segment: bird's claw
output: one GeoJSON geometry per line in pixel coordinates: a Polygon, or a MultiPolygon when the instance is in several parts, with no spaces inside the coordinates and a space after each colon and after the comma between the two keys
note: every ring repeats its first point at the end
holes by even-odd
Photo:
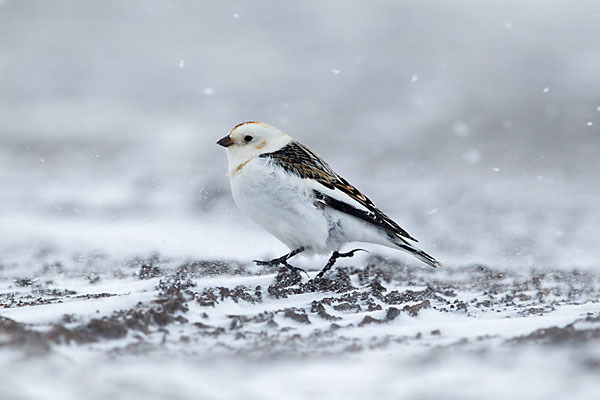
{"type": "Polygon", "coordinates": [[[369,251],[365,249],[357,248],[359,249],[354,249],[348,252],[344,253],[338,253],[338,257],[353,257],[355,253],[359,251],[363,251],[367,253],[369,253],[369,251]]]}
{"type": "Polygon", "coordinates": [[[281,257],[269,261],[257,260],[253,260],[254,263],[259,266],[277,266],[281,265],[283,269],[286,268],[297,273],[303,272],[310,280],[310,277],[307,272],[303,269],[298,267],[295,267],[289,264],[286,257],[281,257]]]}
{"type": "Polygon", "coordinates": [[[283,265],[287,264],[287,259],[285,258],[277,258],[268,261],[260,260],[253,260],[253,261],[256,265],[263,266],[272,266],[283,265]]]}
{"type": "Polygon", "coordinates": [[[310,280],[310,276],[309,275],[304,269],[297,267],[295,267],[287,263],[285,263],[284,266],[286,268],[297,273],[303,272],[302,273],[306,274],[307,278],[310,280]]]}

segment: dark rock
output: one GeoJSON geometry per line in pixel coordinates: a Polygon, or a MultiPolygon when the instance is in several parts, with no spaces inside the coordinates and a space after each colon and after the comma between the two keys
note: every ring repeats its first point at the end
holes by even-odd
{"type": "Polygon", "coordinates": [[[18,279],[15,279],[15,284],[20,287],[27,287],[32,286],[36,279],[32,278],[22,278],[18,279]]]}
{"type": "Polygon", "coordinates": [[[275,281],[278,286],[284,288],[296,285],[302,281],[302,277],[298,271],[289,269],[284,267],[282,267],[279,271],[275,278],[275,281]]]}
{"type": "Polygon", "coordinates": [[[394,307],[389,307],[387,310],[385,320],[387,321],[391,321],[395,319],[401,312],[400,310],[394,307]]]}
{"type": "Polygon", "coordinates": [[[533,342],[551,345],[566,344],[584,344],[592,341],[596,341],[600,340],[600,328],[590,329],[575,329],[572,323],[564,327],[558,327],[556,326],[548,328],[539,329],[527,335],[512,339],[508,342],[515,343],[531,343],[533,342]]]}
{"type": "Polygon", "coordinates": [[[347,268],[339,268],[334,271],[327,274],[321,278],[315,278],[304,284],[300,284],[300,288],[305,292],[325,292],[344,293],[355,289],[351,283],[347,268]]]}
{"type": "Polygon", "coordinates": [[[159,276],[161,272],[160,268],[150,263],[144,263],[140,268],[138,275],[139,279],[144,280],[154,278],[159,276]]]}
{"type": "Polygon", "coordinates": [[[333,306],[333,307],[336,311],[349,312],[357,313],[361,311],[362,311],[362,307],[358,304],[351,304],[346,302],[338,305],[333,306]]]}
{"type": "Polygon", "coordinates": [[[431,304],[429,300],[425,300],[417,304],[410,306],[405,306],[402,310],[408,312],[412,317],[416,317],[419,313],[421,310],[431,308],[431,304]]]}
{"type": "Polygon", "coordinates": [[[0,336],[2,339],[0,342],[0,349],[4,347],[11,348],[18,348],[23,350],[28,353],[34,354],[45,353],[50,350],[49,344],[44,334],[36,331],[30,330],[26,325],[5,317],[0,316],[0,336]]]}
{"type": "Polygon", "coordinates": [[[376,319],[372,317],[367,315],[363,319],[358,325],[360,327],[370,324],[377,323],[381,323],[382,321],[378,319],[376,319]]]}
{"type": "Polygon", "coordinates": [[[306,313],[304,313],[304,310],[299,311],[295,309],[291,308],[289,308],[284,310],[284,317],[287,318],[291,319],[297,322],[305,324],[309,324],[311,323],[306,313]]]}
{"type": "Polygon", "coordinates": [[[320,317],[326,320],[331,321],[340,320],[341,318],[327,313],[323,304],[316,301],[313,301],[312,305],[311,306],[311,312],[316,314],[320,317]]]}

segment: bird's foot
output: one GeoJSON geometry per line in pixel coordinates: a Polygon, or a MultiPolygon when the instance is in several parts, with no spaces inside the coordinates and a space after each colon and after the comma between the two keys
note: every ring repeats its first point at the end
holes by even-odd
{"type": "Polygon", "coordinates": [[[288,268],[287,269],[295,272],[298,274],[302,273],[306,274],[307,277],[310,281],[310,277],[308,274],[304,269],[297,267],[291,265],[286,262],[284,264],[284,268],[288,268]]]}
{"type": "Polygon", "coordinates": [[[271,261],[253,260],[256,265],[263,266],[280,266],[289,270],[295,272],[299,274],[301,272],[305,274],[310,280],[310,277],[304,269],[290,265],[287,261],[289,257],[288,255],[284,255],[284,256],[270,260],[271,261]]]}
{"type": "Polygon", "coordinates": [[[331,269],[332,266],[334,265],[338,258],[353,257],[356,252],[361,251],[368,252],[367,250],[358,248],[360,249],[355,249],[345,253],[340,253],[336,251],[333,253],[328,262],[322,270],[316,275],[315,279],[319,279],[323,278],[324,274],[331,269]]]}
{"type": "Polygon", "coordinates": [[[267,261],[261,260],[253,260],[253,261],[256,265],[263,266],[271,266],[286,265],[287,263],[287,259],[288,259],[287,255],[284,255],[284,256],[267,261]]]}
{"type": "Polygon", "coordinates": [[[258,265],[262,266],[269,265],[267,266],[288,265],[287,260],[296,255],[306,250],[306,247],[302,246],[278,258],[273,259],[269,261],[255,260],[252,261],[258,265]]]}

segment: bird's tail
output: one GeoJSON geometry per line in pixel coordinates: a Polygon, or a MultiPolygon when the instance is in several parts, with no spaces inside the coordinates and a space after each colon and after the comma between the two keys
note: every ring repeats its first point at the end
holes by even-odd
{"type": "Polygon", "coordinates": [[[422,250],[411,245],[405,242],[395,241],[395,244],[399,247],[412,255],[427,264],[435,268],[443,265],[433,257],[422,250]]]}

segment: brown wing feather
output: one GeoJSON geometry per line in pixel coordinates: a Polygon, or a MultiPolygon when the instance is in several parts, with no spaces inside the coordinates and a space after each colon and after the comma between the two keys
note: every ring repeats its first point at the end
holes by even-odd
{"type": "Polygon", "coordinates": [[[278,164],[288,172],[296,175],[304,179],[313,179],[329,189],[335,190],[336,189],[348,195],[369,210],[372,223],[402,237],[416,241],[418,241],[386,215],[377,208],[374,203],[356,188],[338,174],[323,160],[306,147],[299,143],[294,141],[275,152],[262,154],[261,157],[267,157],[278,164]]]}

